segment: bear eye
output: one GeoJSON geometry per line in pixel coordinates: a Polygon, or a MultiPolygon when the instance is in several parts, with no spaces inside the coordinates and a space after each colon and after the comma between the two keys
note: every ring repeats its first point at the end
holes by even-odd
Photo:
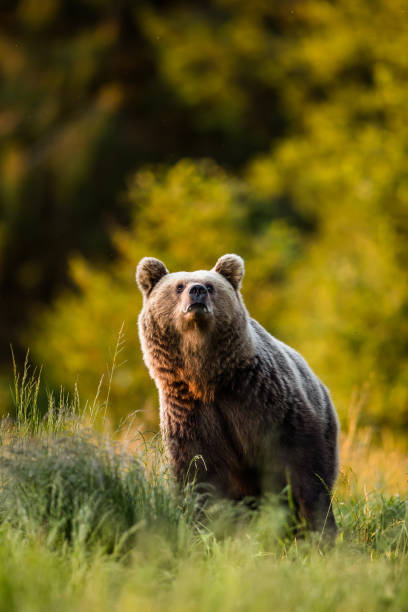
{"type": "Polygon", "coordinates": [[[184,289],[184,285],[180,283],[180,284],[177,285],[176,290],[177,293],[181,293],[184,289]]]}
{"type": "Polygon", "coordinates": [[[206,285],[205,285],[209,294],[213,293],[214,289],[213,285],[210,283],[206,283],[206,285]]]}

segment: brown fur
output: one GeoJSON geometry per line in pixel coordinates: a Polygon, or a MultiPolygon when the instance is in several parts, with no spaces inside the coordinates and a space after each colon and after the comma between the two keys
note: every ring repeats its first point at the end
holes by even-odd
{"type": "Polygon", "coordinates": [[[203,457],[197,476],[222,496],[239,499],[281,489],[289,478],[296,506],[313,528],[321,528],[323,524],[334,531],[335,525],[329,497],[337,474],[337,418],[327,390],[298,353],[273,337],[248,315],[239,290],[244,272],[243,260],[237,255],[226,255],[219,259],[213,270],[207,271],[169,273],[163,263],[153,258],[144,258],[138,265],[136,278],[145,300],[139,319],[139,330],[145,362],[159,390],[161,428],[169,458],[179,481],[183,483],[189,474],[192,460],[199,455],[203,457]]]}

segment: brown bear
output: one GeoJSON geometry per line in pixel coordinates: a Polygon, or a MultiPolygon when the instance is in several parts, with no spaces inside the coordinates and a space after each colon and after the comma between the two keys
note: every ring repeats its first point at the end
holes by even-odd
{"type": "Polygon", "coordinates": [[[338,420],[328,392],[305,361],[296,351],[272,336],[256,321],[250,318],[240,292],[244,269],[243,259],[233,253],[220,258],[211,271],[169,273],[162,261],[145,256],[137,266],[136,279],[144,298],[143,308],[139,317],[139,330],[144,360],[159,390],[161,429],[169,459],[179,482],[183,485],[191,473],[222,496],[238,500],[280,490],[289,482],[297,510],[311,528],[335,531],[336,525],[331,506],[331,493],[338,470],[338,420]],[[197,474],[191,469],[192,461],[197,456],[203,457],[197,474]]]}

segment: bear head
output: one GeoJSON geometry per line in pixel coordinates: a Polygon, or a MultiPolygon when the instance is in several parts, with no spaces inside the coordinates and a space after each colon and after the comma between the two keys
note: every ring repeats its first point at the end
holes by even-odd
{"type": "Polygon", "coordinates": [[[240,256],[232,254],[228,254],[219,258],[213,269],[208,271],[182,272],[170,273],[160,260],[150,257],[145,257],[139,262],[136,272],[136,281],[144,297],[144,310],[149,312],[151,319],[162,329],[167,328],[180,333],[195,329],[207,330],[216,328],[229,323],[243,310],[243,303],[239,292],[244,272],[244,262],[240,256]]]}
{"type": "Polygon", "coordinates": [[[253,354],[253,344],[249,321],[249,317],[241,296],[240,289],[244,271],[244,262],[238,255],[228,254],[219,258],[215,266],[210,270],[170,273],[162,262],[155,258],[145,257],[139,262],[136,272],[136,281],[143,295],[143,308],[139,317],[139,329],[144,359],[152,376],[156,381],[178,377],[186,382],[196,397],[210,397],[212,392],[210,381],[214,381],[221,372],[232,371],[232,364],[245,361],[253,354]]]}

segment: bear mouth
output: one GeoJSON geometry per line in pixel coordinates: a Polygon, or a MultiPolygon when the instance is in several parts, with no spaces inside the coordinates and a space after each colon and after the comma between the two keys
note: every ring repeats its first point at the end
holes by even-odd
{"type": "Polygon", "coordinates": [[[186,307],[184,310],[184,314],[187,314],[191,312],[210,313],[210,311],[207,305],[201,302],[194,302],[186,307]]]}

